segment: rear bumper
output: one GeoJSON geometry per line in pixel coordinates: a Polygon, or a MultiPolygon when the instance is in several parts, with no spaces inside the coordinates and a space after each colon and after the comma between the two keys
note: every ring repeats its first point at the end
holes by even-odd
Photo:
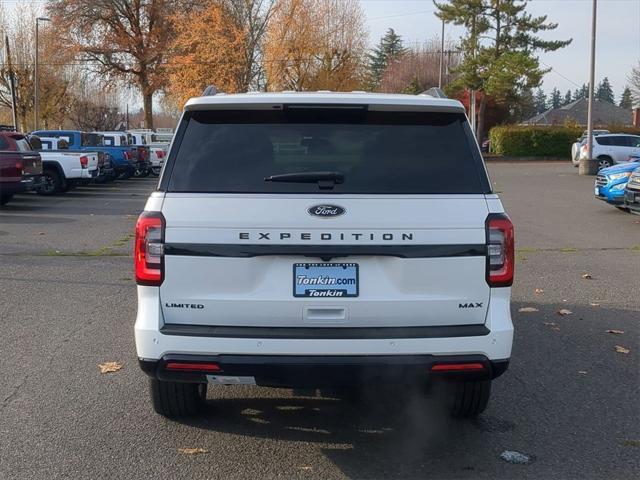
{"type": "Polygon", "coordinates": [[[168,355],[159,360],[151,360],[139,359],[140,368],[149,376],[164,381],[172,381],[196,383],[205,383],[209,381],[208,375],[225,378],[228,383],[240,382],[244,379],[259,386],[276,387],[344,387],[376,383],[391,384],[420,383],[434,377],[444,377],[454,379],[492,379],[501,375],[508,367],[509,359],[491,361],[481,355],[449,356],[419,355],[405,356],[272,356],[250,355],[168,355]],[[194,371],[170,371],[166,366],[171,363],[196,364],[214,364],[220,367],[218,371],[209,373],[194,371]],[[431,370],[434,365],[444,366],[461,363],[478,365],[483,368],[471,371],[454,371],[440,372],[431,370]]]}
{"type": "Polygon", "coordinates": [[[138,311],[135,326],[135,337],[137,356],[146,361],[158,361],[170,355],[277,357],[397,357],[401,359],[417,356],[440,358],[455,356],[481,356],[489,361],[502,361],[510,358],[513,338],[513,326],[510,314],[510,287],[493,288],[485,323],[478,325],[462,325],[415,327],[408,328],[354,329],[331,326],[315,328],[308,332],[302,328],[288,329],[274,328],[272,333],[268,328],[261,328],[244,327],[180,326],[165,324],[159,299],[159,288],[151,286],[138,286],[138,311]],[[324,334],[317,333],[320,328],[324,334]]]}
{"type": "Polygon", "coordinates": [[[0,189],[3,194],[15,194],[38,190],[42,184],[42,175],[29,175],[27,176],[23,176],[19,182],[4,182],[0,184],[0,189]]]}

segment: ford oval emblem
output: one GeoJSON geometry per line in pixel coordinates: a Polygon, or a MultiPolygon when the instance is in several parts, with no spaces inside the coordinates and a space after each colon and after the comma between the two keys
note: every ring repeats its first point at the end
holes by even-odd
{"type": "Polygon", "coordinates": [[[315,205],[307,209],[307,211],[310,215],[323,218],[336,217],[344,214],[346,211],[343,207],[327,204],[321,205],[315,205]]]}

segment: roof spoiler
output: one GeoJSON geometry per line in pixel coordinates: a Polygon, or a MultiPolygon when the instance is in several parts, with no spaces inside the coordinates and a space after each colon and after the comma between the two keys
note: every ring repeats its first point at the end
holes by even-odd
{"type": "Polygon", "coordinates": [[[202,94],[202,96],[213,96],[219,93],[220,93],[214,85],[208,85],[204,90],[202,94]]]}
{"type": "Polygon", "coordinates": [[[436,98],[448,98],[444,91],[441,89],[437,87],[433,87],[426,90],[419,95],[427,95],[436,98]]]}

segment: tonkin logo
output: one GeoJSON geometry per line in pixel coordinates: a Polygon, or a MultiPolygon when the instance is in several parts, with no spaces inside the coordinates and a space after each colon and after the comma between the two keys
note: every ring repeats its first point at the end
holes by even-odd
{"type": "Polygon", "coordinates": [[[334,205],[315,205],[306,210],[308,213],[313,216],[325,218],[332,217],[336,217],[344,214],[347,211],[342,207],[334,205]]]}

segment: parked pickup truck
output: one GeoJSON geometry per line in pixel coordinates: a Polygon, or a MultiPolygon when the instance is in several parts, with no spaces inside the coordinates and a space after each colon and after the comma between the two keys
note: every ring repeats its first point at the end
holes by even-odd
{"type": "Polygon", "coordinates": [[[99,171],[98,152],[72,151],[59,147],[65,145],[62,140],[58,145],[58,139],[31,135],[28,140],[34,149],[41,153],[43,169],[43,181],[38,193],[45,195],[50,195],[62,193],[79,184],[85,184],[98,177],[99,171]],[[55,146],[56,149],[45,149],[43,141],[48,145],[55,146]]]}
{"type": "Polygon", "coordinates": [[[105,146],[113,146],[129,148],[133,153],[136,160],[135,169],[133,173],[136,177],[148,176],[149,164],[149,159],[150,153],[148,147],[142,146],[132,145],[129,137],[126,132],[118,131],[105,131],[97,133],[103,136],[103,142],[105,146]]]}
{"type": "Polygon", "coordinates": [[[168,152],[170,142],[157,141],[156,134],[151,130],[129,130],[130,143],[137,146],[148,146],[150,153],[149,159],[150,163],[150,172],[155,176],[159,176],[161,170],[168,152]]]}
{"type": "MultiPolygon", "coordinates": [[[[116,175],[112,165],[111,157],[107,152],[97,151],[98,159],[98,176],[93,180],[97,183],[102,183],[114,179],[116,175]]],[[[40,139],[42,146],[42,150],[63,150],[66,152],[70,152],[67,142],[63,139],[48,137],[37,137],[40,139]]],[[[75,152],[81,152],[80,150],[75,152]]]]}
{"type": "Polygon", "coordinates": [[[128,145],[121,146],[117,145],[104,145],[103,136],[97,133],[91,133],[74,130],[40,130],[31,133],[41,137],[51,137],[65,140],[69,146],[69,150],[92,151],[99,151],[107,153],[111,156],[112,164],[116,174],[127,178],[133,175],[136,169],[137,156],[135,150],[128,145]]]}
{"type": "Polygon", "coordinates": [[[15,194],[38,189],[42,180],[42,163],[40,154],[32,149],[25,135],[16,132],[11,129],[1,128],[0,133],[0,205],[4,205],[12,199],[15,194]]]}

